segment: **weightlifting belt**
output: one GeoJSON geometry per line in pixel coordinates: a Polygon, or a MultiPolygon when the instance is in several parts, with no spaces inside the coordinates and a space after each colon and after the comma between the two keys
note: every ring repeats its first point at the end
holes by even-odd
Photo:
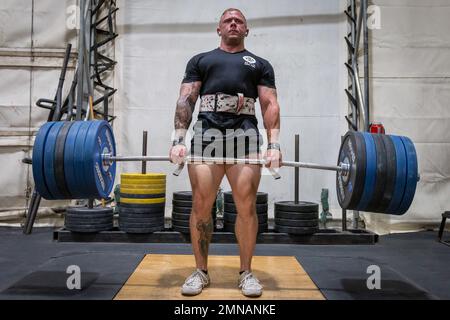
{"type": "Polygon", "coordinates": [[[217,93],[215,94],[209,94],[201,96],[200,112],[226,112],[235,113],[239,115],[255,115],[255,99],[246,97],[244,97],[241,93],[236,96],[231,95],[222,93],[217,93]]]}

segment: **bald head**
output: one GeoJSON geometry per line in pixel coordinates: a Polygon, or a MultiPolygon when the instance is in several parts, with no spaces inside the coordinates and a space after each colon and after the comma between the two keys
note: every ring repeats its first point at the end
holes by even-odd
{"type": "Polygon", "coordinates": [[[221,23],[225,15],[229,12],[237,12],[241,16],[245,23],[246,25],[247,21],[246,23],[246,18],[242,12],[242,11],[236,8],[229,8],[225,10],[222,14],[219,21],[219,25],[221,23]]]}

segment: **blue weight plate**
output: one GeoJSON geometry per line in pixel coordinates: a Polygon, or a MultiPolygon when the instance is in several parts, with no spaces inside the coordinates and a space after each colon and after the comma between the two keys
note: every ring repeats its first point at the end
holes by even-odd
{"type": "Polygon", "coordinates": [[[55,150],[57,138],[61,129],[65,122],[63,121],[58,121],[53,125],[48,134],[45,146],[44,155],[44,174],[49,193],[51,194],[53,200],[58,199],[64,199],[66,198],[60,190],[59,190],[54,172],[55,172],[55,150]]]}
{"type": "Polygon", "coordinates": [[[367,207],[369,203],[373,196],[374,191],[376,182],[377,166],[377,160],[375,143],[371,134],[366,132],[363,132],[366,148],[366,173],[365,177],[364,190],[362,194],[361,199],[356,207],[357,210],[364,211],[367,207]]]}
{"type": "Polygon", "coordinates": [[[46,141],[50,130],[55,122],[47,122],[40,128],[36,136],[33,148],[32,160],[32,164],[33,178],[35,183],[35,187],[38,193],[45,199],[52,199],[52,196],[49,191],[45,180],[44,173],[44,153],[46,141]]]}
{"type": "Polygon", "coordinates": [[[77,183],[77,172],[75,169],[74,159],[75,157],[75,146],[77,137],[81,127],[83,126],[84,121],[74,121],[74,122],[69,131],[66,140],[64,151],[64,169],[66,180],[67,187],[70,193],[74,199],[79,199],[80,195],[83,191],[77,183]]]}
{"type": "Polygon", "coordinates": [[[418,167],[417,156],[415,148],[413,142],[407,137],[400,137],[402,141],[405,148],[406,153],[407,165],[407,175],[405,189],[401,203],[396,213],[398,215],[402,215],[407,212],[413,200],[415,194],[417,182],[418,174],[418,167]]]}
{"type": "Polygon", "coordinates": [[[385,212],[389,214],[396,214],[401,203],[405,189],[407,173],[407,169],[406,154],[404,146],[400,137],[391,135],[390,137],[394,145],[395,150],[396,154],[396,178],[394,190],[392,197],[392,199],[385,212]]]}
{"type": "Polygon", "coordinates": [[[84,161],[85,153],[85,148],[84,148],[86,140],[92,121],[83,121],[76,138],[74,152],[74,159],[75,181],[77,188],[79,192],[73,195],[75,199],[91,198],[92,196],[89,192],[88,184],[86,176],[85,167],[85,159],[84,161]]]}
{"type": "Polygon", "coordinates": [[[96,198],[107,198],[111,192],[114,184],[116,166],[114,162],[110,164],[104,164],[100,155],[108,153],[108,154],[115,155],[115,142],[112,130],[108,122],[101,120],[103,121],[92,121],[92,124],[86,136],[85,149],[85,155],[84,162],[85,166],[84,170],[89,191],[96,198]]]}

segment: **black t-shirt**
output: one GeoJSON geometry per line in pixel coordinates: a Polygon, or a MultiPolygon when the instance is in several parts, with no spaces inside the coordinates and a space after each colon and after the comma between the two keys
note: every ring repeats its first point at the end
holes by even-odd
{"type": "Polygon", "coordinates": [[[213,94],[220,92],[232,95],[243,93],[245,97],[250,97],[256,100],[258,96],[257,86],[260,85],[275,88],[275,81],[274,70],[270,63],[266,60],[257,56],[246,50],[234,53],[229,53],[218,48],[211,51],[199,54],[190,59],[187,65],[185,74],[182,82],[186,83],[198,81],[202,82],[200,95],[213,94]]]}
{"type": "MultiPolygon", "coordinates": [[[[222,93],[233,95],[241,93],[246,97],[257,99],[258,95],[257,85],[260,85],[275,88],[275,79],[273,67],[268,61],[246,50],[234,53],[230,53],[217,48],[211,51],[198,54],[191,58],[187,65],[185,74],[182,83],[201,81],[200,95],[222,93]]],[[[194,127],[194,131],[195,135],[202,135],[209,129],[219,129],[224,135],[224,139],[231,138],[225,134],[227,129],[241,129],[248,133],[251,128],[259,135],[258,122],[255,115],[237,115],[232,113],[222,112],[200,112],[198,116],[198,120],[194,127]]]]}

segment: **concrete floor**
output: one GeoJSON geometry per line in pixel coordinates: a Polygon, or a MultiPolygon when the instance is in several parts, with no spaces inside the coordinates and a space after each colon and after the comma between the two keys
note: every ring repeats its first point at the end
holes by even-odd
{"type": "MultiPolygon", "coordinates": [[[[300,263],[326,298],[331,300],[390,299],[450,299],[450,248],[436,241],[437,232],[421,232],[381,236],[378,243],[374,245],[342,245],[328,246],[257,244],[254,255],[285,256],[295,256],[300,263]],[[381,274],[381,289],[368,290],[366,283],[369,276],[368,267],[373,265],[379,266],[381,274]]],[[[98,243],[59,243],[52,240],[53,228],[34,228],[32,235],[23,235],[21,229],[0,227],[0,299],[113,299],[122,286],[147,253],[171,254],[191,254],[190,244],[178,244],[98,243]],[[70,265],[78,265],[81,271],[81,290],[67,290],[66,281],[69,275],[66,271],[70,265]]],[[[236,244],[211,244],[210,255],[238,255],[238,248],[236,244]]]]}

